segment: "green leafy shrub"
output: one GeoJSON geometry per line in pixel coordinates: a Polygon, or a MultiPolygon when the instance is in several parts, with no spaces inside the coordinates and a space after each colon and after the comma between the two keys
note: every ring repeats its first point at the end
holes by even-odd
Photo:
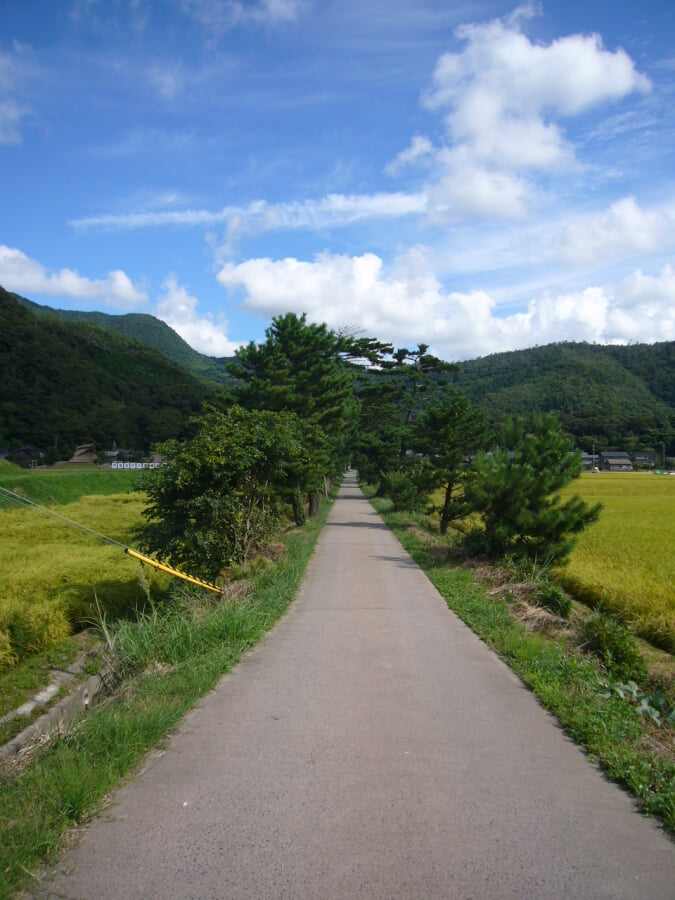
{"type": "Polygon", "coordinates": [[[404,511],[409,512],[422,510],[426,503],[426,496],[420,492],[415,480],[410,473],[402,471],[389,471],[383,477],[383,491],[386,497],[392,499],[394,511],[400,512],[404,511]]]}
{"type": "Polygon", "coordinates": [[[647,667],[631,633],[615,618],[599,610],[595,610],[583,623],[582,630],[586,648],[598,655],[609,672],[617,678],[634,681],[639,685],[647,680],[647,667]]]}
{"type": "Polygon", "coordinates": [[[571,599],[561,586],[554,582],[544,581],[538,588],[535,596],[538,604],[548,609],[563,618],[568,618],[571,612],[572,607],[572,603],[571,599]]]}

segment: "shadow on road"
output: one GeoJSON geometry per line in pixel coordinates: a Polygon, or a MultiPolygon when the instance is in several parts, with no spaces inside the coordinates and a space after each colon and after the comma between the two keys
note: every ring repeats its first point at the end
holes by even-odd
{"type": "Polygon", "coordinates": [[[372,522],[355,521],[351,522],[327,522],[325,528],[338,527],[367,528],[371,529],[388,530],[388,526],[381,522],[372,522]]]}
{"type": "Polygon", "coordinates": [[[417,568],[417,564],[409,557],[403,556],[387,556],[377,555],[370,558],[393,563],[399,567],[413,569],[417,568]]]}

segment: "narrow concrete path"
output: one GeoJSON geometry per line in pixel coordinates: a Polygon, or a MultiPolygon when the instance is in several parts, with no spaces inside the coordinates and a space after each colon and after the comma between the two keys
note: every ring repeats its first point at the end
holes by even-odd
{"type": "Polygon", "coordinates": [[[191,713],[164,753],[156,753],[136,780],[120,791],[115,803],[90,826],[76,848],[65,857],[46,896],[76,898],[461,898],[670,898],[675,896],[675,847],[654,824],[638,815],[628,795],[602,778],[509,670],[454,615],[370,507],[349,474],[330,515],[296,603],[270,635],[191,713]]]}

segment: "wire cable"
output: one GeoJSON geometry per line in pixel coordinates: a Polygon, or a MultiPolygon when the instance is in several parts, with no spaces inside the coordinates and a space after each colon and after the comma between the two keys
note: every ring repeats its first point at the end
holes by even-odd
{"type": "Polygon", "coordinates": [[[102,534],[87,526],[74,520],[67,518],[54,510],[40,504],[22,495],[19,495],[0,486],[0,499],[5,499],[15,503],[16,505],[26,507],[30,506],[35,508],[50,515],[72,527],[76,528],[88,534],[105,543],[116,546],[126,550],[126,545],[114,539],[102,534]]]}

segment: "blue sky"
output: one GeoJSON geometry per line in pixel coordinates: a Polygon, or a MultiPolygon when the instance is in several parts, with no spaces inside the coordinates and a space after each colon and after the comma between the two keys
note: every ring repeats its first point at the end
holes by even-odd
{"type": "Polygon", "coordinates": [[[39,302],[62,308],[149,312],[163,319],[200,352],[228,356],[240,342],[261,339],[272,315],[292,310],[336,328],[351,327],[402,346],[423,341],[452,361],[559,340],[617,342],[675,340],[675,182],[675,10],[666,0],[513,3],[432,0],[0,0],[0,285],[39,302]]]}

